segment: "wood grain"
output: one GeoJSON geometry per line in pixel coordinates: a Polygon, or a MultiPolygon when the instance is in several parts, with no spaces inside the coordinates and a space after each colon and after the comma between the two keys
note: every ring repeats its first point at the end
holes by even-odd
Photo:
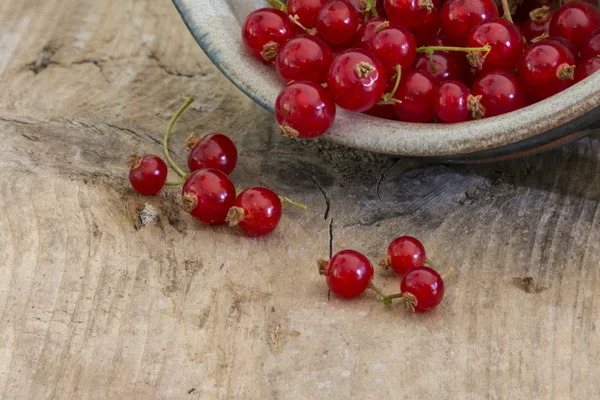
{"type": "MultiPolygon", "coordinates": [[[[221,76],[195,44],[169,2],[134,0],[28,0],[0,3],[0,273],[0,399],[142,398],[265,399],[600,399],[600,248],[599,175],[600,146],[598,134],[549,153],[511,162],[473,166],[432,165],[350,150],[321,141],[289,141],[278,136],[271,116],[250,101],[221,76]],[[161,131],[186,94],[198,99],[177,125],[172,147],[175,158],[185,160],[184,141],[190,131],[227,133],[238,143],[242,159],[232,176],[239,186],[266,185],[309,206],[308,212],[287,208],[280,228],[269,238],[253,240],[230,228],[201,226],[183,213],[176,188],[147,199],[128,189],[123,161],[134,151],[160,153],[161,131]],[[385,309],[370,292],[354,302],[329,297],[314,265],[314,260],[347,247],[362,251],[375,261],[382,256],[389,241],[401,233],[421,237],[440,270],[456,269],[447,279],[447,297],[437,312],[412,316],[399,305],[385,309]],[[146,202],[157,208],[159,222],[141,227],[136,216],[146,202]],[[529,276],[546,291],[533,295],[512,284],[512,278],[529,276]]],[[[397,291],[398,277],[378,272],[375,281],[389,293],[397,291]]]]}

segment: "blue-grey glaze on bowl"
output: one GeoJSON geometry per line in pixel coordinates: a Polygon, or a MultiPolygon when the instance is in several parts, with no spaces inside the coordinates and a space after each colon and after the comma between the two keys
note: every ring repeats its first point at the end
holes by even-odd
{"type": "MultiPolygon", "coordinates": [[[[420,124],[391,121],[339,109],[335,123],[324,138],[347,146],[370,151],[403,156],[427,157],[450,162],[469,162],[498,160],[530,154],[548,149],[571,141],[600,128],[600,72],[555,96],[517,111],[492,118],[455,124],[420,124]]],[[[246,15],[253,10],[265,6],[264,0],[172,0],[184,22],[200,46],[221,72],[246,94],[263,107],[273,112],[274,102],[282,85],[276,78],[273,69],[256,60],[245,50],[241,37],[241,26],[246,15]]]]}

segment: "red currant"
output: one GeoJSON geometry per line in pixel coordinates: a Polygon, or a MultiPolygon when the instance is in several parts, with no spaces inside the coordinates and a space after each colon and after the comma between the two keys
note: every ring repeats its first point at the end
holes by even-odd
{"type": "Polygon", "coordinates": [[[549,29],[550,21],[552,17],[552,13],[548,6],[543,6],[530,12],[528,17],[524,23],[522,31],[524,36],[528,43],[532,43],[533,39],[539,38],[549,33],[549,29]]]}
{"type": "Polygon", "coordinates": [[[437,91],[437,100],[435,104],[435,110],[437,115],[443,122],[452,123],[462,122],[470,119],[469,100],[471,96],[469,88],[462,82],[449,80],[441,83],[437,91]]]}
{"type": "Polygon", "coordinates": [[[395,69],[399,64],[403,70],[408,70],[416,56],[416,43],[412,34],[405,28],[398,26],[389,26],[375,33],[371,40],[370,47],[371,51],[383,65],[386,69],[387,74],[391,75],[395,74],[395,69]]]}
{"type": "Polygon", "coordinates": [[[227,136],[220,134],[211,134],[194,140],[192,136],[193,143],[188,157],[188,166],[190,171],[194,171],[205,168],[214,168],[228,175],[233,171],[237,163],[238,155],[235,144],[227,136]]]}
{"type": "Polygon", "coordinates": [[[570,2],[560,7],[552,17],[549,30],[551,35],[561,36],[569,40],[576,48],[580,48],[584,43],[586,39],[592,32],[600,27],[600,11],[595,7],[590,4],[583,2],[570,2]]]}
{"type": "Polygon", "coordinates": [[[424,265],[426,258],[426,252],[422,243],[414,237],[408,236],[402,236],[393,240],[388,247],[387,252],[388,256],[379,263],[386,268],[390,267],[397,273],[402,275],[414,268],[424,265]]]}
{"type": "Polygon", "coordinates": [[[499,18],[482,22],[474,28],[470,33],[467,42],[467,47],[482,47],[486,45],[490,45],[492,50],[486,55],[480,52],[473,52],[468,54],[467,57],[472,66],[480,70],[484,69],[488,70],[497,68],[509,70],[514,69],[517,65],[523,51],[523,38],[518,28],[512,23],[502,18],[499,18]]]}
{"type": "Polygon", "coordinates": [[[232,226],[238,225],[248,235],[254,237],[264,236],[270,234],[278,225],[280,221],[282,212],[282,204],[280,199],[277,194],[267,188],[259,187],[254,187],[242,191],[237,197],[235,201],[235,206],[230,209],[227,216],[227,221],[232,226]]]}
{"type": "Polygon", "coordinates": [[[383,27],[388,26],[389,22],[386,18],[376,18],[370,20],[362,25],[361,26],[355,36],[353,42],[353,47],[360,48],[368,50],[372,38],[377,31],[383,29],[383,27]]]}
{"type": "Polygon", "coordinates": [[[493,19],[499,16],[497,7],[493,0],[449,0],[442,5],[441,12],[441,23],[444,34],[456,45],[465,45],[467,41],[471,29],[483,21],[493,19]]]}
{"type": "Polygon", "coordinates": [[[440,27],[441,21],[439,12],[440,0],[384,0],[384,7],[387,15],[393,25],[402,26],[411,31],[419,44],[423,44],[434,38],[440,27]]]}
{"type": "Polygon", "coordinates": [[[497,70],[482,74],[475,82],[472,87],[471,92],[474,100],[478,100],[478,104],[469,104],[472,109],[472,115],[474,119],[495,116],[519,109],[527,105],[527,94],[516,77],[512,73],[502,70],[497,70]]]}
{"type": "Polygon", "coordinates": [[[353,250],[344,250],[337,253],[329,260],[319,260],[319,270],[321,274],[326,276],[326,281],[329,288],[336,295],[343,298],[351,298],[359,296],[368,288],[374,274],[373,268],[369,260],[362,254],[353,250]]]}
{"type": "Polygon", "coordinates": [[[437,82],[433,76],[427,72],[413,70],[403,75],[399,88],[394,97],[402,102],[394,105],[396,113],[401,121],[412,122],[428,122],[432,120],[435,115],[435,111],[434,106],[437,86],[437,82]]]}
{"type": "Polygon", "coordinates": [[[280,125],[279,127],[283,135],[290,137],[311,138],[319,136],[329,129],[335,118],[336,110],[335,104],[332,100],[330,95],[321,85],[310,82],[292,82],[283,88],[276,101],[275,106],[275,112],[276,118],[280,125]]]}
{"type": "Polygon", "coordinates": [[[142,157],[134,153],[130,158],[126,164],[131,168],[129,172],[129,179],[132,186],[136,191],[143,195],[153,195],[158,193],[164,186],[168,175],[168,170],[165,162],[160,157],[153,155],[145,155],[142,157]]]}
{"type": "Polygon", "coordinates": [[[339,54],[334,60],[329,71],[327,83],[329,92],[330,92],[336,104],[343,108],[357,112],[362,112],[367,110],[374,106],[381,98],[385,91],[387,83],[387,78],[385,70],[382,64],[377,60],[373,54],[367,51],[359,49],[354,49],[339,54]]]}
{"type": "Polygon", "coordinates": [[[245,21],[242,32],[243,41],[250,52],[265,63],[274,61],[279,49],[283,45],[297,33],[296,27],[289,19],[287,14],[279,10],[272,8],[265,8],[256,10],[249,14],[245,21]]]}
{"type": "Polygon", "coordinates": [[[323,83],[327,80],[327,75],[333,56],[331,51],[327,44],[317,37],[310,35],[299,35],[286,43],[280,51],[277,57],[276,65],[277,73],[285,82],[294,81],[309,81],[317,83],[323,83]]]}
{"type": "Polygon", "coordinates": [[[202,169],[193,172],[186,180],[183,186],[182,192],[184,204],[187,211],[196,219],[207,224],[218,224],[225,221],[230,208],[234,206],[236,192],[233,184],[226,174],[216,169],[202,169]]]}
{"type": "Polygon", "coordinates": [[[435,52],[430,57],[426,54],[422,53],[417,56],[413,67],[417,70],[426,71],[439,81],[452,80],[458,80],[461,78],[462,72],[460,67],[456,59],[447,54],[447,52],[435,52]]]}
{"type": "Polygon", "coordinates": [[[575,77],[576,83],[586,78],[594,73],[600,69],[600,56],[596,56],[589,59],[584,62],[577,67],[575,71],[575,77]]]}
{"type": "Polygon", "coordinates": [[[421,266],[413,269],[404,275],[400,285],[400,290],[405,301],[415,312],[424,312],[432,310],[440,304],[444,296],[444,283],[442,277],[433,269],[425,266],[421,266]]]}
{"type": "Polygon", "coordinates": [[[581,49],[581,59],[586,60],[592,57],[599,56],[600,54],[600,29],[598,29],[591,34],[590,34],[584,43],[581,49]]]}
{"type": "Polygon", "coordinates": [[[575,61],[573,56],[567,48],[556,41],[552,40],[544,40],[535,44],[525,50],[519,65],[518,70],[519,77],[524,84],[526,84],[529,90],[534,97],[539,100],[549,97],[565,89],[574,83],[574,65],[575,61]]]}
{"type": "Polygon", "coordinates": [[[317,31],[320,37],[327,42],[333,44],[342,44],[351,40],[357,31],[360,23],[358,12],[354,6],[345,0],[332,0],[325,4],[319,12],[317,22],[317,31]]]}
{"type": "Polygon", "coordinates": [[[328,0],[288,0],[287,7],[288,14],[292,16],[297,16],[297,21],[306,28],[310,29],[316,27],[318,14],[321,8],[328,0]]]}

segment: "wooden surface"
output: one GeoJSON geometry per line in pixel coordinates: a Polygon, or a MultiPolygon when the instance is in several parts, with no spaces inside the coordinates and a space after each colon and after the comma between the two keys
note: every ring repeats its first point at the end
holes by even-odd
{"type": "MultiPolygon", "coordinates": [[[[188,398],[237,399],[600,399],[600,164],[599,134],[546,154],[509,163],[478,166],[431,165],[349,150],[321,141],[296,142],[278,137],[271,115],[252,103],[222,77],[197,47],[168,0],[20,0],[0,3],[0,399],[188,398]],[[309,205],[308,211],[287,208],[279,229],[269,238],[254,240],[224,226],[199,226],[181,210],[177,188],[143,199],[128,188],[123,161],[134,151],[159,153],[162,130],[186,94],[198,99],[177,125],[172,148],[178,160],[185,160],[184,141],[190,131],[226,133],[238,143],[242,159],[232,176],[239,187],[262,184],[309,205]],[[326,285],[318,274],[313,260],[349,247],[363,252],[375,261],[382,256],[389,241],[402,233],[420,237],[441,269],[456,268],[446,281],[447,295],[440,309],[425,315],[411,315],[399,304],[387,309],[370,293],[354,301],[328,300],[326,285]],[[141,227],[135,219],[146,202],[158,210],[159,222],[141,227]],[[512,278],[530,276],[544,290],[534,295],[512,284],[512,278]]],[[[397,292],[399,278],[378,272],[374,280],[388,293],[397,292]]]]}

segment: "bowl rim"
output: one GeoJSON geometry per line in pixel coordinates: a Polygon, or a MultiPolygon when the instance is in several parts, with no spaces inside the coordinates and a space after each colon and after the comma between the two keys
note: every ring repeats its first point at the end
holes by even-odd
{"type": "MultiPolygon", "coordinates": [[[[577,83],[559,94],[526,107],[500,116],[453,124],[410,123],[388,120],[338,109],[335,123],[323,137],[337,143],[364,150],[403,156],[438,157],[476,153],[524,141],[573,120],[598,107],[600,100],[600,73],[596,73],[581,82],[577,83]]],[[[238,88],[262,107],[272,112],[274,102],[281,84],[273,72],[264,74],[270,69],[243,51],[240,31],[228,36],[229,41],[223,39],[225,26],[240,26],[225,0],[172,0],[186,26],[198,44],[218,69],[238,88]],[[231,44],[231,40],[238,40],[237,46],[231,44]],[[231,48],[237,48],[238,53],[233,52],[231,48]],[[266,80],[263,74],[270,77],[266,80]]]]}

